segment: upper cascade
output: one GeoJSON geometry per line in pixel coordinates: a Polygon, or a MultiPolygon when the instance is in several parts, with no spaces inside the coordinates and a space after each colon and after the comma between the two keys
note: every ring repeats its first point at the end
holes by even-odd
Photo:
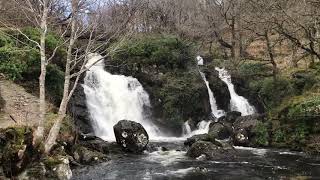
{"type": "Polygon", "coordinates": [[[228,71],[223,68],[220,68],[216,67],[215,70],[217,70],[219,73],[219,78],[224,82],[227,84],[230,94],[231,98],[230,103],[230,107],[231,111],[237,111],[242,113],[242,116],[250,115],[255,113],[256,112],[255,108],[251,105],[250,104],[247,99],[242,96],[239,96],[235,91],[235,89],[231,79],[231,75],[228,72],[228,71]]]}
{"type": "MultiPolygon", "coordinates": [[[[222,110],[219,110],[216,103],[216,100],[207,80],[205,74],[202,72],[201,71],[199,67],[198,69],[200,74],[202,78],[206,85],[208,91],[209,99],[212,115],[216,118],[218,118],[224,115],[226,113],[222,110]]],[[[203,63],[203,58],[201,56],[197,56],[197,59],[198,65],[203,65],[204,61],[203,63]]]]}

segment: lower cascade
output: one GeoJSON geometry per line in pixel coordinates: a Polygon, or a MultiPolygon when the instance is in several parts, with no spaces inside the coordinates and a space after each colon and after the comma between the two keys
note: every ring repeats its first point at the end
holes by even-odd
{"type": "Polygon", "coordinates": [[[114,141],[115,139],[113,131],[113,126],[119,121],[125,119],[129,119],[136,122],[141,123],[148,133],[151,139],[155,139],[158,137],[159,131],[155,125],[149,121],[144,109],[150,107],[149,96],[140,83],[136,78],[124,76],[125,75],[114,75],[104,70],[105,65],[100,54],[90,54],[89,60],[86,66],[91,69],[86,74],[83,85],[86,98],[87,105],[92,121],[95,134],[105,140],[110,140],[114,141]]]}
{"type": "Polygon", "coordinates": [[[242,116],[250,115],[255,113],[256,112],[255,108],[251,105],[249,103],[247,99],[243,97],[238,95],[235,91],[234,86],[232,83],[231,79],[231,75],[228,72],[228,71],[223,68],[220,68],[216,67],[215,70],[217,70],[219,73],[219,78],[224,82],[227,84],[230,94],[231,98],[230,103],[230,107],[231,111],[237,111],[242,113],[242,116]]]}

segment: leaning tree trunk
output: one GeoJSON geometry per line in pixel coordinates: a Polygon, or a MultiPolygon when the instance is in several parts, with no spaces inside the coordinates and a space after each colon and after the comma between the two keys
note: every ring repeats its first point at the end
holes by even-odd
{"type": "MultiPolygon", "coordinates": [[[[64,86],[63,95],[62,100],[60,105],[57,119],[56,119],[54,124],[51,128],[49,134],[45,143],[45,153],[49,153],[52,147],[56,142],[57,137],[58,137],[62,122],[66,115],[67,107],[69,99],[70,85],[70,81],[71,77],[70,73],[71,69],[70,69],[72,58],[72,50],[75,42],[76,36],[76,25],[75,16],[74,14],[71,20],[71,36],[68,47],[66,63],[65,71],[64,86]]],[[[73,15],[75,12],[75,4],[73,4],[73,15]]],[[[73,0],[72,3],[77,3],[77,0],[73,0]]]]}

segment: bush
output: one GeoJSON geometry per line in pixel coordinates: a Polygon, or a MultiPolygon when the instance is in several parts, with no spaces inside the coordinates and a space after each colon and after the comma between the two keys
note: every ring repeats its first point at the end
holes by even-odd
{"type": "Polygon", "coordinates": [[[313,96],[305,98],[304,98],[296,102],[292,102],[292,103],[288,108],[288,115],[289,117],[306,116],[320,116],[320,96],[313,96]]]}
{"type": "Polygon", "coordinates": [[[60,70],[60,68],[56,65],[51,65],[51,64],[47,66],[46,86],[46,90],[49,96],[50,97],[48,97],[50,101],[57,105],[60,103],[63,95],[64,81],[64,72],[60,70]]]}
{"type": "Polygon", "coordinates": [[[192,47],[185,42],[178,38],[173,36],[155,35],[153,36],[137,37],[131,40],[126,41],[122,43],[117,51],[111,55],[113,61],[121,62],[121,64],[126,63],[132,64],[133,63],[137,63],[141,66],[148,65],[152,65],[163,66],[170,69],[179,68],[186,69],[187,65],[193,62],[195,57],[192,54],[192,47]]]}
{"type": "Polygon", "coordinates": [[[276,130],[275,131],[273,135],[273,138],[275,142],[280,143],[281,143],[285,142],[286,138],[286,136],[285,132],[281,129],[280,128],[276,130]]]}
{"type": "Polygon", "coordinates": [[[279,78],[276,82],[271,78],[265,78],[265,79],[258,81],[257,81],[250,83],[250,88],[259,93],[258,94],[258,95],[269,108],[274,107],[280,105],[282,100],[287,97],[292,96],[295,94],[292,85],[291,85],[289,80],[283,78],[279,78]]]}
{"type": "Polygon", "coordinates": [[[272,76],[272,71],[271,67],[261,63],[257,63],[247,62],[240,65],[238,71],[239,75],[245,79],[250,81],[255,79],[262,78],[270,76],[272,76]]]}
{"type": "Polygon", "coordinates": [[[269,144],[269,137],[267,125],[261,122],[260,121],[254,129],[253,130],[254,135],[255,133],[254,140],[254,144],[257,146],[268,146],[269,144]]]}

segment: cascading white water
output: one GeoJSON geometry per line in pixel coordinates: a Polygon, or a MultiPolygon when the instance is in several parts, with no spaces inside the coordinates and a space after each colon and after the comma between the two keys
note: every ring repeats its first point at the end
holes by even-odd
{"type": "MultiPolygon", "coordinates": [[[[224,115],[226,113],[222,110],[219,110],[217,106],[215,98],[213,93],[206,78],[204,73],[202,72],[201,71],[199,67],[198,68],[198,70],[207,88],[211,110],[212,115],[216,118],[218,118],[224,115]]],[[[208,133],[210,124],[211,124],[211,121],[202,121],[198,123],[197,128],[196,130],[192,131],[188,121],[184,123],[183,128],[183,136],[186,137],[190,137],[197,134],[201,134],[208,133]]],[[[198,56],[196,57],[198,66],[203,66],[204,65],[204,61],[202,57],[200,56],[198,56]]]]}
{"type": "Polygon", "coordinates": [[[210,124],[213,122],[211,121],[202,121],[198,123],[197,128],[196,130],[192,131],[191,132],[191,128],[190,125],[188,121],[186,121],[183,125],[183,129],[185,130],[183,136],[184,137],[190,137],[194,135],[200,134],[204,134],[209,132],[210,124]]]}
{"type": "MultiPolygon", "coordinates": [[[[198,69],[200,74],[203,80],[204,81],[208,91],[209,99],[211,110],[212,113],[214,117],[218,118],[224,115],[226,113],[222,110],[219,110],[217,106],[215,98],[213,93],[209,85],[209,83],[206,78],[204,73],[202,72],[201,71],[199,67],[198,69]]],[[[201,56],[197,56],[198,66],[203,65],[203,58],[201,56]]]]}
{"type": "Polygon", "coordinates": [[[223,68],[220,68],[216,67],[215,70],[217,70],[219,73],[219,78],[224,82],[227,84],[230,94],[231,98],[230,103],[230,107],[232,111],[237,111],[241,112],[243,116],[248,115],[254,114],[256,111],[254,107],[250,105],[247,99],[243,97],[238,95],[235,91],[234,86],[231,80],[231,76],[228,72],[228,71],[223,68]]]}
{"type": "Polygon", "coordinates": [[[104,70],[104,64],[103,60],[97,61],[103,57],[98,54],[90,54],[89,60],[86,66],[89,67],[94,63],[95,63],[86,74],[83,86],[86,97],[86,101],[89,112],[94,125],[93,126],[96,135],[106,140],[115,140],[113,129],[113,126],[119,121],[125,119],[135,121],[141,123],[149,134],[150,139],[155,139],[158,137],[159,131],[157,127],[147,119],[144,113],[145,107],[150,107],[149,96],[138,80],[132,77],[128,77],[121,75],[114,75],[104,70]]]}
{"type": "Polygon", "coordinates": [[[211,109],[211,113],[215,116],[214,117],[218,118],[224,115],[226,113],[222,110],[219,110],[216,104],[216,101],[212,91],[210,88],[209,83],[206,78],[204,73],[202,73],[199,69],[199,72],[202,78],[206,85],[208,91],[209,99],[211,109]]]}

